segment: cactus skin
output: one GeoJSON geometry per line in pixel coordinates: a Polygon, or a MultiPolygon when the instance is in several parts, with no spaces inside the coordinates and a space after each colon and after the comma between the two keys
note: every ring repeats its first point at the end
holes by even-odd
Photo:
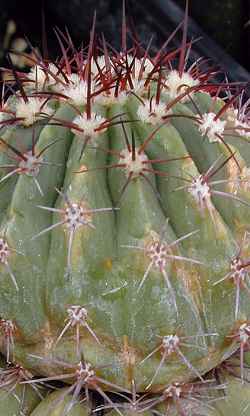
{"type": "Polygon", "coordinates": [[[36,408],[31,414],[31,416],[47,416],[48,414],[51,416],[60,416],[66,411],[68,416],[87,416],[91,409],[87,406],[83,404],[77,403],[70,409],[71,403],[71,399],[70,395],[66,395],[66,397],[63,397],[65,393],[65,389],[60,389],[62,390],[54,392],[46,397],[36,408]],[[68,412],[67,410],[68,406],[68,412]]]}
{"type": "Polygon", "coordinates": [[[0,395],[0,414],[4,416],[13,416],[21,414],[30,415],[31,413],[36,407],[39,402],[39,400],[37,396],[30,386],[23,396],[23,391],[22,386],[17,386],[14,392],[12,392],[11,399],[9,393],[6,391],[1,390],[0,395]]]}
{"type": "MultiPolygon", "coordinates": [[[[13,73],[19,90],[1,105],[0,202],[0,347],[8,362],[18,363],[33,374],[25,383],[64,380],[70,383],[74,391],[94,389],[110,404],[106,391],[114,390],[124,394],[134,391],[162,396],[166,388],[174,383],[192,383],[196,378],[202,383],[205,374],[216,367],[239,348],[241,377],[244,382],[243,356],[250,334],[249,320],[250,308],[249,298],[250,286],[248,273],[250,249],[249,228],[250,209],[249,176],[250,153],[248,141],[250,134],[247,104],[243,104],[245,88],[212,82],[213,72],[198,61],[191,68],[186,61],[189,48],[186,38],[186,17],[182,44],[179,50],[150,57],[147,51],[126,48],[126,26],[124,17],[122,52],[109,52],[104,39],[99,46],[103,55],[96,57],[93,26],[87,55],[74,49],[69,39],[63,37],[62,58],[55,64],[37,60],[29,74],[13,73]],[[179,61],[176,70],[171,69],[177,57],[179,61]]],[[[146,411],[158,401],[146,402],[140,412],[146,411]]]]}

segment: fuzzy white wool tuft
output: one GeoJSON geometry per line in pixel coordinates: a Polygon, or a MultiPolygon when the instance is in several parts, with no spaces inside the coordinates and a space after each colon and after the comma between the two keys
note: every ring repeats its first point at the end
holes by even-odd
{"type": "Polygon", "coordinates": [[[208,139],[209,139],[210,143],[216,142],[220,142],[220,138],[217,136],[222,136],[224,132],[225,128],[226,122],[219,119],[220,118],[216,119],[216,114],[211,112],[210,113],[206,113],[202,115],[199,126],[199,130],[202,135],[203,136],[207,135],[208,139]]]}
{"type": "MultiPolygon", "coordinates": [[[[171,99],[175,99],[176,98],[180,95],[184,93],[187,88],[193,87],[199,84],[199,80],[195,79],[187,72],[183,72],[182,76],[180,77],[179,73],[177,70],[173,70],[168,73],[166,79],[167,93],[171,99]]],[[[181,102],[184,102],[190,99],[188,96],[182,98],[181,102]]]]}

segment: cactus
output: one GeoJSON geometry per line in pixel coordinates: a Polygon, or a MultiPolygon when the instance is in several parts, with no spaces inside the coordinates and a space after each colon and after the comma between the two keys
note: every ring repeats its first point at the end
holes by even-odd
{"type": "Polygon", "coordinates": [[[69,416],[79,416],[88,415],[91,409],[88,405],[85,405],[78,402],[72,408],[72,397],[67,394],[67,389],[62,389],[59,391],[54,392],[47,397],[42,401],[40,403],[36,408],[31,414],[31,416],[46,416],[49,414],[52,416],[60,416],[66,411],[69,416]]]}
{"type": "MultiPolygon", "coordinates": [[[[196,412],[204,395],[204,414],[216,415],[217,390],[225,388],[225,382],[219,386],[207,377],[235,352],[239,353],[238,376],[244,384],[246,376],[244,356],[249,344],[250,331],[249,228],[250,209],[249,178],[250,151],[249,145],[250,133],[249,114],[244,85],[214,80],[219,72],[204,58],[189,65],[189,55],[192,42],[187,41],[187,9],[183,23],[183,38],[179,48],[172,50],[167,43],[153,56],[136,41],[133,46],[127,46],[127,28],[124,6],[121,51],[114,51],[106,42],[104,36],[98,41],[93,22],[88,49],[76,50],[68,33],[56,32],[63,56],[54,62],[44,59],[35,51],[31,71],[24,73],[11,69],[1,103],[0,180],[0,348],[8,364],[0,379],[0,384],[5,391],[9,370],[13,376],[6,386],[13,393],[17,387],[26,385],[39,395],[39,383],[66,388],[54,414],[69,414],[83,391],[89,407],[91,400],[90,391],[94,391],[103,402],[98,408],[121,414],[163,412],[156,407],[166,403],[166,409],[181,416],[196,412]],[[183,394],[184,401],[197,400],[193,410],[178,403],[183,394]]],[[[52,414],[50,397],[39,405],[34,415],[52,414]]]]}

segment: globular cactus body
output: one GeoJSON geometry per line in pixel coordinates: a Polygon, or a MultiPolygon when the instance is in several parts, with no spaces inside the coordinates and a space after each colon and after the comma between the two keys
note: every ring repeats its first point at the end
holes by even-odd
{"type": "MultiPolygon", "coordinates": [[[[104,39],[100,45],[101,56],[97,56],[92,29],[88,55],[76,51],[67,38],[68,57],[63,46],[63,58],[53,65],[39,59],[28,74],[13,74],[19,90],[2,105],[1,111],[0,198],[0,309],[1,349],[8,361],[18,363],[39,377],[38,381],[69,380],[77,397],[82,388],[95,390],[111,405],[106,393],[111,390],[127,395],[129,391],[155,393],[162,397],[173,383],[190,383],[196,378],[202,385],[206,373],[216,367],[239,348],[241,352],[240,363],[242,381],[244,377],[243,356],[249,339],[250,285],[248,272],[250,244],[249,236],[250,196],[249,192],[250,136],[247,105],[243,104],[243,87],[213,83],[211,77],[213,71],[202,69],[202,60],[188,67],[189,46],[184,35],[182,47],[174,52],[162,52],[154,57],[139,48],[126,49],[124,30],[122,52],[108,52],[104,39]],[[178,69],[172,69],[172,60],[179,56],[178,69]]],[[[146,411],[159,402],[153,398],[145,407],[146,411]]],[[[127,409],[114,405],[114,410],[120,413],[127,409]]],[[[32,385],[35,380],[22,380],[32,385]]]]}

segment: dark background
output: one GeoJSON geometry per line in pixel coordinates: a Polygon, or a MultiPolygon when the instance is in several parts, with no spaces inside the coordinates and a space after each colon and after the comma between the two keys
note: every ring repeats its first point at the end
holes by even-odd
{"type": "MultiPolygon", "coordinates": [[[[244,66],[250,68],[250,0],[190,0],[190,13],[203,29],[240,63],[244,66]]],[[[176,2],[184,8],[185,0],[176,0],[176,2]]]]}
{"type": "MultiPolygon", "coordinates": [[[[3,48],[7,49],[12,46],[13,39],[26,35],[34,46],[41,46],[42,32],[41,17],[43,8],[46,16],[46,31],[51,59],[59,53],[58,44],[52,29],[57,26],[63,30],[67,26],[76,45],[80,45],[81,41],[86,44],[93,15],[95,8],[97,12],[97,32],[104,32],[106,37],[119,50],[122,0],[40,0],[36,1],[20,0],[0,0],[0,53],[1,65],[6,63],[3,54],[3,48]],[[16,31],[12,36],[9,42],[6,41],[6,28],[10,20],[16,23],[16,31]]],[[[239,63],[250,71],[250,0],[190,0],[190,14],[202,29],[239,63]]],[[[175,12],[168,0],[127,0],[127,7],[128,20],[132,16],[137,31],[145,44],[150,37],[154,33],[153,49],[157,49],[174,27],[173,20],[169,19],[168,15],[175,12]]],[[[174,4],[184,7],[186,0],[174,0],[174,4]]]]}

